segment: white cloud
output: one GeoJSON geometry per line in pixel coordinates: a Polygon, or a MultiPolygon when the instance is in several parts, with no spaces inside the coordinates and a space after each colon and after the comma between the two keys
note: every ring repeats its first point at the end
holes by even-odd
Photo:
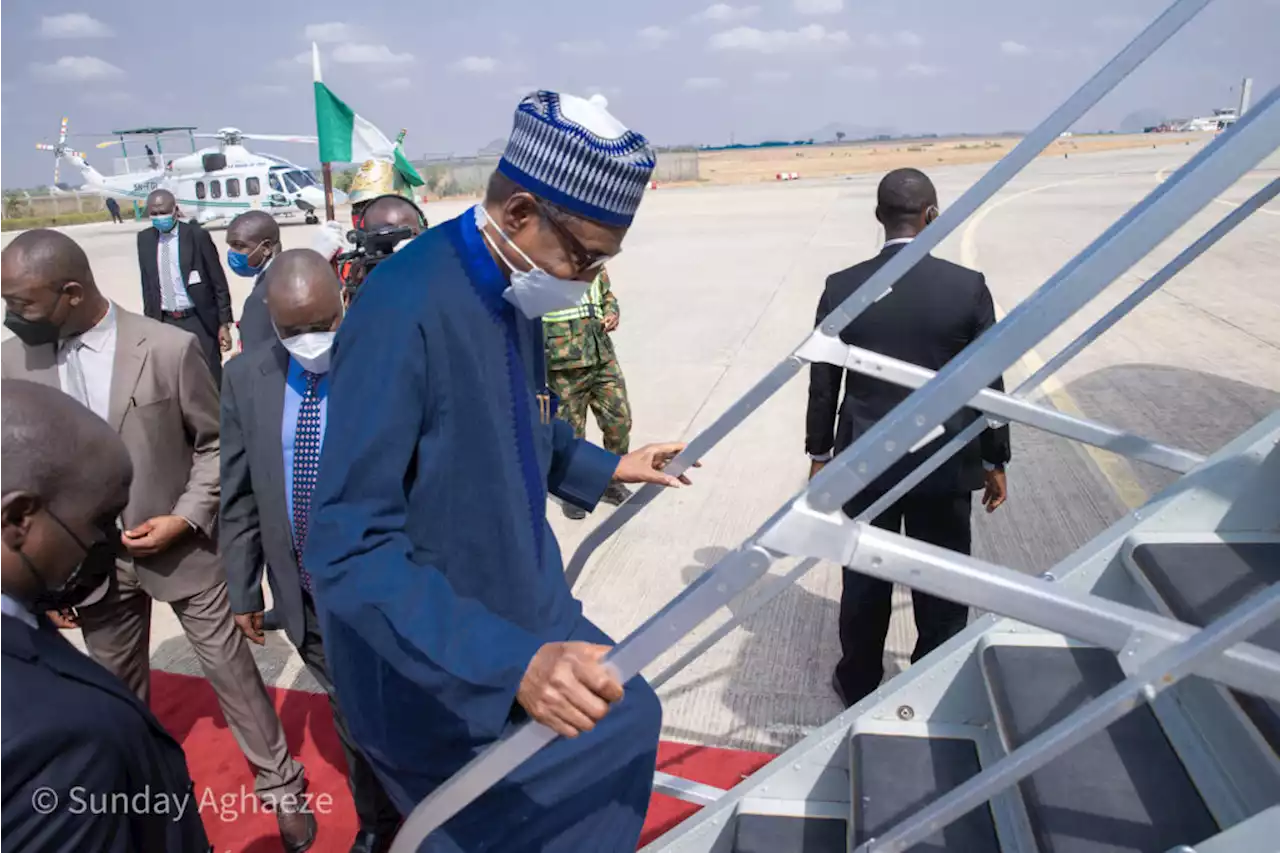
{"type": "Polygon", "coordinates": [[[688,90],[703,91],[707,91],[721,89],[724,85],[724,81],[717,77],[693,77],[685,79],[684,88],[688,90]]]}
{"type": "Polygon", "coordinates": [[[337,46],[331,54],[333,61],[345,64],[360,64],[371,65],[408,63],[415,59],[411,53],[395,53],[386,44],[343,43],[337,46]]]}
{"type": "Polygon", "coordinates": [[[790,80],[792,76],[791,72],[783,70],[762,70],[754,72],[753,76],[756,81],[764,83],[769,83],[784,82],[790,80]]]}
{"type": "Polygon", "coordinates": [[[909,30],[900,30],[894,34],[894,42],[900,46],[911,47],[920,47],[923,43],[923,38],[914,32],[909,30]]]}
{"type": "Polygon", "coordinates": [[[407,77],[395,77],[383,81],[378,84],[378,88],[385,91],[401,91],[406,90],[412,87],[412,80],[407,77]]]}
{"type": "Polygon", "coordinates": [[[849,42],[848,34],[844,30],[829,31],[820,24],[812,24],[793,31],[783,30],[771,30],[767,31],[745,26],[715,34],[709,39],[709,48],[716,50],[736,50],[751,51],[769,54],[797,50],[806,50],[818,48],[838,48],[846,46],[849,42]]]}
{"type": "Polygon", "coordinates": [[[709,21],[723,23],[745,19],[753,16],[759,12],[760,7],[756,5],[736,7],[723,3],[717,3],[710,6],[700,13],[693,16],[693,20],[709,21]]]}
{"type": "Polygon", "coordinates": [[[842,65],[834,68],[832,72],[834,76],[842,79],[860,81],[870,81],[875,80],[879,77],[879,73],[877,69],[873,67],[848,65],[842,65]]]}
{"type": "Polygon", "coordinates": [[[920,78],[927,78],[936,76],[940,73],[941,69],[932,65],[921,63],[910,63],[903,70],[904,76],[920,78]]]}
{"type": "Polygon", "coordinates": [[[585,87],[583,91],[584,96],[588,98],[595,95],[600,95],[606,97],[614,97],[621,94],[621,88],[616,86],[610,86],[593,85],[585,87]]]}
{"type": "Polygon", "coordinates": [[[570,55],[585,56],[602,54],[607,50],[603,41],[596,39],[590,40],[568,41],[557,43],[557,49],[562,53],[570,55]]]}
{"type": "Polygon", "coordinates": [[[40,35],[45,38],[58,39],[87,38],[101,38],[114,36],[113,30],[105,24],[85,13],[75,12],[52,16],[41,17],[40,35]]]}
{"type": "Polygon", "coordinates": [[[359,36],[356,28],[349,24],[341,22],[326,22],[307,25],[304,30],[304,39],[315,42],[322,44],[329,43],[336,43],[353,40],[359,36]]]}
{"type": "Polygon", "coordinates": [[[646,27],[638,32],[638,38],[642,45],[651,49],[660,47],[676,35],[670,30],[656,25],[646,27]]]}
{"type": "Polygon", "coordinates": [[[865,35],[863,40],[866,46],[872,48],[883,48],[888,46],[889,41],[881,34],[872,32],[865,35]]]}
{"type": "Polygon", "coordinates": [[[486,56],[468,56],[456,61],[452,66],[454,70],[472,74],[490,74],[498,68],[499,63],[495,58],[486,56]]]}
{"type": "Polygon", "coordinates": [[[53,63],[47,64],[33,63],[31,67],[35,76],[48,80],[71,81],[79,82],[115,78],[125,75],[123,70],[101,58],[90,56],[64,56],[53,63]]]}
{"type": "Polygon", "coordinates": [[[1092,23],[1095,28],[1107,32],[1134,34],[1142,28],[1145,22],[1140,18],[1132,15],[1105,15],[1094,19],[1092,23]]]}
{"type": "Polygon", "coordinates": [[[839,13],[843,8],[843,0],[793,0],[793,7],[798,13],[809,15],[822,15],[839,13]]]}
{"type": "Polygon", "coordinates": [[[309,49],[298,53],[292,57],[283,57],[276,60],[275,63],[276,67],[288,71],[295,71],[300,67],[305,67],[310,68],[312,60],[312,53],[309,49]]]}
{"type": "Polygon", "coordinates": [[[1012,56],[1024,56],[1031,53],[1030,48],[1019,42],[1011,40],[1006,40],[1001,42],[1000,49],[1004,54],[1012,56]]]}

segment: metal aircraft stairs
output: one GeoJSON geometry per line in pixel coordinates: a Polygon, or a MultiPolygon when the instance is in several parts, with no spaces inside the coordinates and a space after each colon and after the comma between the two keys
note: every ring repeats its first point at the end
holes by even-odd
{"type": "MultiPolygon", "coordinates": [[[[971,606],[985,614],[946,644],[728,792],[657,772],[654,789],[704,806],[700,811],[646,848],[649,853],[754,853],[912,851],[916,853],[1280,853],[1280,536],[1280,411],[1208,458],[1062,412],[1031,399],[1045,380],[1263,204],[1280,195],[1280,178],[1273,180],[1197,239],[1008,395],[989,390],[989,383],[1280,146],[1280,88],[1273,90],[1047,280],[1038,290],[937,373],[841,343],[839,332],[1211,1],[1177,0],[917,237],[902,249],[666,467],[680,475],[811,362],[835,364],[917,390],[826,467],[755,532],[623,641],[606,658],[624,682],[636,676],[734,598],[751,589],[734,615],[649,682],[659,685],[823,560],[971,606]],[[867,523],[981,432],[989,421],[1018,422],[1184,475],[1173,486],[1039,578],[882,531],[867,523]],[[909,451],[935,441],[942,423],[965,406],[984,413],[854,520],[840,508],[909,451]],[[805,558],[758,590],[774,559],[805,558]]],[[[429,835],[557,736],[544,726],[529,722],[489,747],[416,806],[393,844],[392,853],[416,852],[429,835]]],[[[661,493],[647,485],[592,532],[566,567],[571,584],[591,552],[661,493]]]]}

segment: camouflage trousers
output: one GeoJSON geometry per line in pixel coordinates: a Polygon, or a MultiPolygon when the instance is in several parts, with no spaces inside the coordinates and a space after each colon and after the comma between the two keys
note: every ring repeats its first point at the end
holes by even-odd
{"type": "Polygon", "coordinates": [[[585,437],[587,410],[593,411],[603,435],[603,444],[606,450],[621,455],[628,453],[632,420],[624,378],[616,359],[610,359],[597,365],[548,371],[548,384],[559,399],[558,415],[572,426],[577,437],[585,437]]]}

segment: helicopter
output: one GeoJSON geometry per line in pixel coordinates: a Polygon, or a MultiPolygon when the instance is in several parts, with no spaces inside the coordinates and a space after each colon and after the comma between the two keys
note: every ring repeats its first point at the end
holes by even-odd
{"type": "MultiPolygon", "coordinates": [[[[142,202],[152,190],[166,189],[173,193],[184,216],[203,224],[229,219],[245,211],[258,208],[280,219],[302,215],[307,223],[317,223],[325,205],[324,192],[309,169],[277,156],[250,152],[243,144],[245,140],[316,144],[315,136],[250,134],[233,127],[223,128],[212,134],[195,133],[195,127],[157,127],[112,131],[118,138],[97,144],[98,149],[120,145],[124,171],[107,177],[88,164],[86,155],[67,145],[68,118],[63,118],[57,144],[38,143],[36,147],[55,154],[54,184],[58,184],[59,164],[65,160],[78,170],[83,183],[79,190],[131,202],[142,202]],[[162,136],[173,132],[185,132],[191,143],[191,152],[175,156],[163,152],[162,136]],[[127,156],[127,137],[152,137],[157,150],[145,145],[146,156],[127,156]],[[196,150],[195,138],[217,139],[219,145],[196,150]]],[[[334,190],[334,204],[346,203],[345,194],[334,190]]]]}

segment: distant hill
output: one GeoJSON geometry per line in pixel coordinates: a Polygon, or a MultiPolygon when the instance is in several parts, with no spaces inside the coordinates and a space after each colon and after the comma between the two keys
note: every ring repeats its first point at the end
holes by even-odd
{"type": "Polygon", "coordinates": [[[506,150],[507,140],[504,138],[499,138],[492,141],[478,151],[478,155],[500,155],[506,150]]]}

